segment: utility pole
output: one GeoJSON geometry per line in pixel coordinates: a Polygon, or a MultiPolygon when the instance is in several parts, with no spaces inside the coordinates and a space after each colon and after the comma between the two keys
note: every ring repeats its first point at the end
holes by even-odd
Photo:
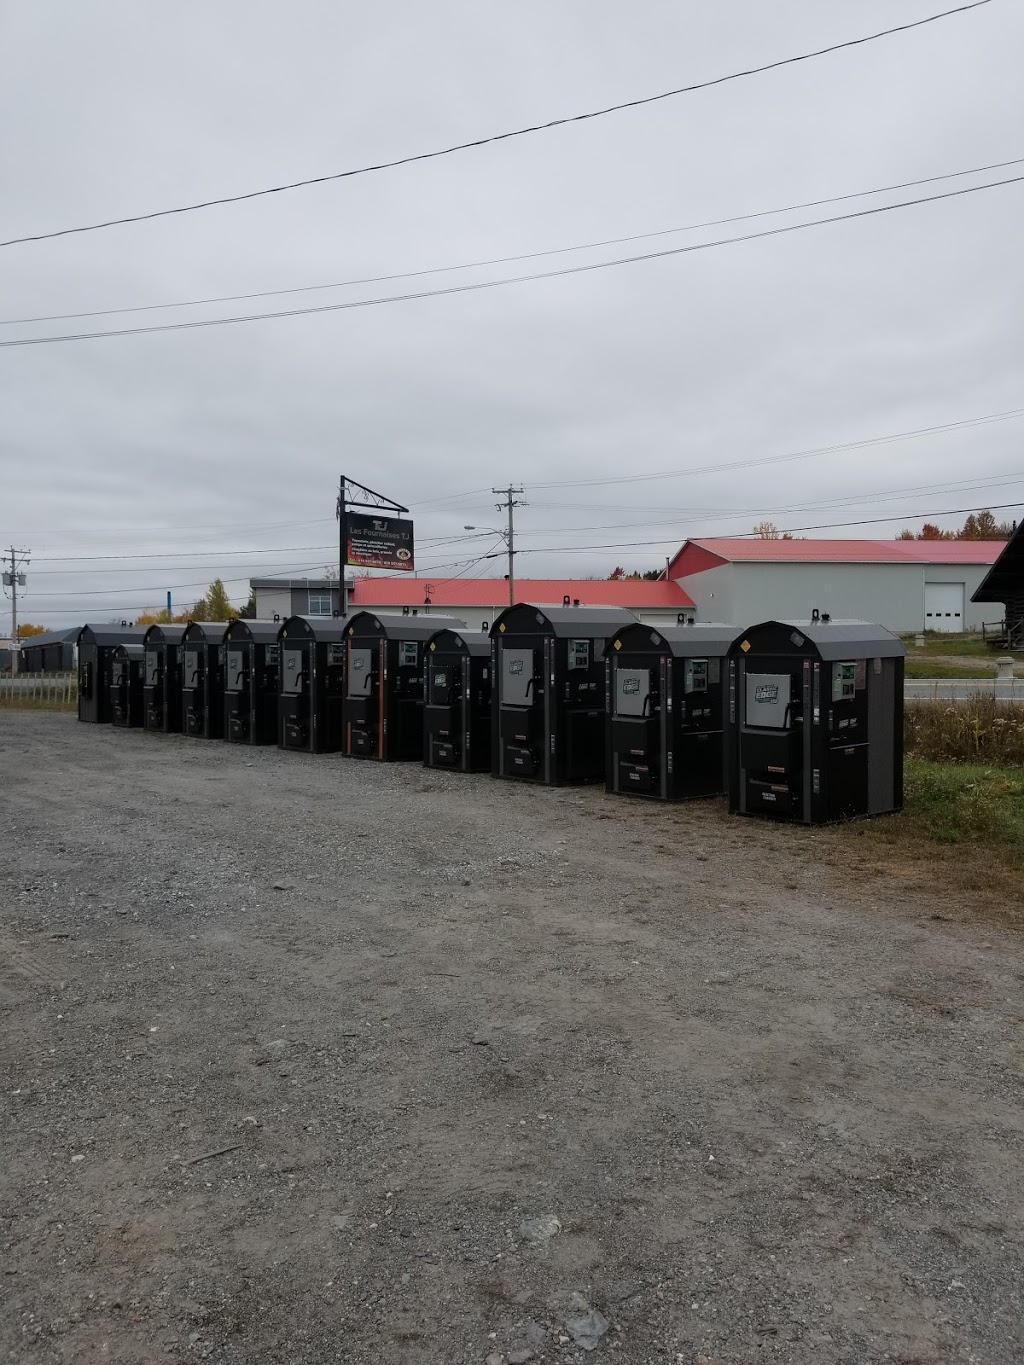
{"type": "Polygon", "coordinates": [[[339,484],[339,493],[337,505],[337,514],[339,522],[339,617],[343,619],[347,616],[347,599],[346,576],[348,529],[346,476],[341,476],[339,484]]]}
{"type": "Polygon", "coordinates": [[[505,501],[496,505],[496,510],[501,511],[507,509],[508,519],[508,526],[506,535],[508,562],[509,606],[515,605],[514,554],[514,507],[526,504],[517,500],[515,494],[523,494],[523,488],[511,486],[507,488],[492,488],[492,493],[499,494],[504,497],[505,501]]]}
{"type": "Polygon", "coordinates": [[[20,654],[18,636],[17,607],[17,591],[19,586],[25,587],[26,581],[25,572],[19,572],[20,566],[28,562],[29,551],[17,549],[11,546],[5,560],[9,557],[10,569],[4,568],[2,580],[3,586],[11,588],[11,641],[12,675],[17,675],[20,654]]]}

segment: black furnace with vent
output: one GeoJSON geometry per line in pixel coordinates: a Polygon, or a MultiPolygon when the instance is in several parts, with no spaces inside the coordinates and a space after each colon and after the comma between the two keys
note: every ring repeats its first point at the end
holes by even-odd
{"type": "Polygon", "coordinates": [[[236,619],[228,625],[224,638],[224,737],[227,742],[258,745],[278,743],[278,698],[279,622],[236,619]]]}
{"type": "Polygon", "coordinates": [[[464,628],[465,622],[445,615],[411,615],[362,611],[350,616],[345,625],[346,659],[346,683],[343,710],[343,750],[346,755],[385,761],[422,760],[424,752],[424,654],[427,641],[440,630],[464,628]]]}
{"type": "Polygon", "coordinates": [[[730,809],[743,814],[758,813],[807,824],[836,821],[899,810],[903,803],[903,722],[904,648],[900,640],[882,627],[863,622],[822,618],[800,622],[766,622],[739,634],[729,653],[727,755],[730,809]]]}
{"type": "Polygon", "coordinates": [[[180,733],[182,725],[181,643],[185,629],[184,625],[154,624],[144,634],[145,663],[143,692],[144,710],[144,724],[146,729],[168,733],[180,733]]]}
{"type": "Polygon", "coordinates": [[[130,627],[126,623],[120,626],[89,624],[83,626],[77,638],[78,652],[78,720],[89,723],[109,723],[112,718],[110,691],[114,650],[121,644],[142,643],[146,632],[146,627],[130,627]]]}
{"type": "Polygon", "coordinates": [[[282,748],[317,753],[338,751],[342,746],[342,707],[345,671],[344,621],[337,618],[292,616],[283,623],[278,634],[279,646],[278,744],[282,748]]]}
{"type": "Polygon", "coordinates": [[[144,681],[145,651],[142,642],[124,645],[119,645],[114,649],[111,667],[110,700],[112,725],[125,728],[142,727],[144,719],[143,685],[144,681]]]}
{"type": "Polygon", "coordinates": [[[605,772],[605,648],[608,641],[638,619],[626,609],[613,607],[541,607],[519,603],[504,610],[492,625],[492,679],[496,692],[492,704],[492,775],[554,785],[603,780],[605,772]]]}
{"type": "Polygon", "coordinates": [[[491,771],[491,643],[488,634],[446,628],[437,631],[427,642],[424,663],[424,697],[423,760],[426,767],[442,767],[462,771],[491,771]]]}
{"type": "Polygon", "coordinates": [[[224,636],[228,623],[190,622],[184,630],[181,646],[182,692],[182,728],[185,735],[210,739],[224,739],[224,636]]]}
{"type": "Polygon", "coordinates": [[[636,623],[613,635],[605,651],[606,675],[607,737],[606,790],[664,800],[677,800],[718,795],[727,790],[724,737],[726,656],[737,635],[736,627],[716,624],[682,624],[660,627],[636,623]]]}

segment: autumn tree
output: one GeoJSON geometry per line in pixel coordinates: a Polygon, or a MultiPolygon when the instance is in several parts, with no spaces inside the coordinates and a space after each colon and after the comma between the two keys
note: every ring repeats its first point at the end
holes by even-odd
{"type": "Polygon", "coordinates": [[[787,532],[781,532],[773,522],[763,521],[754,526],[753,531],[754,537],[763,540],[792,540],[793,536],[787,532]]]}
{"type": "Polygon", "coordinates": [[[953,540],[955,537],[953,531],[944,531],[937,526],[931,523],[925,523],[917,538],[922,541],[938,541],[953,540]]]}
{"type": "Polygon", "coordinates": [[[1013,532],[1013,527],[1006,524],[999,524],[991,511],[986,509],[976,514],[972,513],[968,515],[963,527],[957,534],[956,539],[978,541],[1007,541],[1013,532]]]}
{"type": "Polygon", "coordinates": [[[962,528],[957,531],[944,531],[932,523],[925,523],[919,533],[906,528],[897,535],[898,540],[936,541],[942,540],[993,541],[1007,541],[1013,533],[1015,528],[1014,524],[998,523],[990,510],[985,510],[976,514],[972,513],[968,515],[962,528]]]}
{"type": "Polygon", "coordinates": [[[48,628],[44,626],[28,622],[18,625],[18,638],[23,639],[47,633],[48,628]]]}
{"type": "Polygon", "coordinates": [[[218,578],[211,583],[206,595],[195,602],[192,607],[178,614],[172,614],[165,609],[145,612],[136,618],[135,624],[140,625],[177,623],[185,624],[191,621],[206,622],[230,621],[237,618],[240,613],[232,606],[222,580],[218,578]]]}
{"type": "Polygon", "coordinates": [[[194,617],[187,611],[176,615],[164,608],[159,610],[149,611],[140,614],[135,621],[135,625],[170,624],[185,624],[194,617]]]}
{"type": "Polygon", "coordinates": [[[190,618],[198,621],[225,622],[237,618],[239,613],[231,604],[222,580],[218,578],[211,583],[205,597],[196,602],[190,618]]]}

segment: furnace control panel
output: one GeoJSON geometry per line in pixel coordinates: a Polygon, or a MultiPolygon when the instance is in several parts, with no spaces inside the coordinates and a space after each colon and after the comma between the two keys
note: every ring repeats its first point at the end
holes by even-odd
{"type": "Polygon", "coordinates": [[[690,659],[686,661],[684,672],[684,688],[687,693],[694,692],[707,693],[709,677],[707,660],[690,659]]]}
{"type": "Polygon", "coordinates": [[[568,666],[569,670],[588,669],[590,665],[591,649],[591,641],[587,639],[573,639],[568,641],[568,666]]]}
{"type": "Polygon", "coordinates": [[[857,666],[855,662],[838,662],[833,664],[832,683],[832,702],[851,700],[855,698],[857,689],[857,666]]]}

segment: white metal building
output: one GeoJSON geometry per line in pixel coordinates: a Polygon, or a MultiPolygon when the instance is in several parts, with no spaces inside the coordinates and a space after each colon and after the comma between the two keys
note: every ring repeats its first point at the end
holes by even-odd
{"type": "Polygon", "coordinates": [[[815,608],[839,618],[854,618],[877,623],[897,632],[974,630],[994,619],[992,607],[971,600],[1004,547],[1003,542],[969,541],[913,541],[720,538],[687,541],[670,564],[669,575],[693,600],[698,620],[731,622],[740,626],[771,619],[808,619],[815,608]]]}

